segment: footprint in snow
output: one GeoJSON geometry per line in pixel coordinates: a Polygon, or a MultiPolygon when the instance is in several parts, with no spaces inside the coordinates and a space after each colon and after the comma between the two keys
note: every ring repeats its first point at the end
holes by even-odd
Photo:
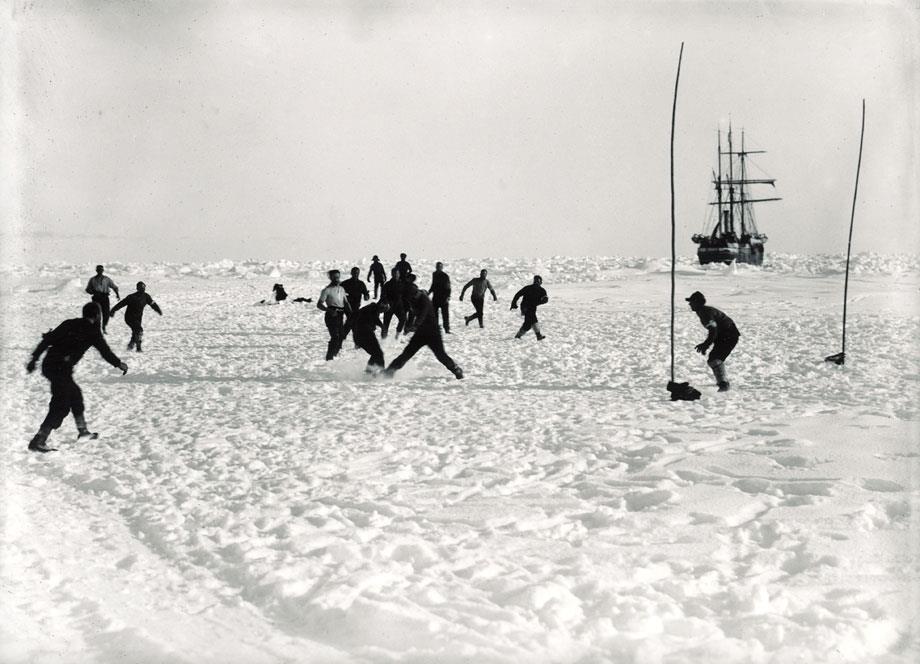
{"type": "Polygon", "coordinates": [[[870,491],[881,492],[898,492],[906,490],[901,484],[889,480],[866,478],[861,483],[863,488],[870,491]]]}

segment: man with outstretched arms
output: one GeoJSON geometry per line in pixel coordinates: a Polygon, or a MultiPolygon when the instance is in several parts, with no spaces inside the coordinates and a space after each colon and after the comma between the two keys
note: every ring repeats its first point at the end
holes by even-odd
{"type": "Polygon", "coordinates": [[[697,291],[687,298],[690,307],[698,316],[702,325],[708,329],[708,335],[705,341],[695,346],[695,350],[701,354],[705,354],[711,345],[712,347],[707,361],[717,381],[719,392],[729,391],[730,385],[724,365],[725,361],[738,342],[740,334],[731,318],[715,307],[707,306],[705,296],[697,291]]]}
{"type": "Polygon", "coordinates": [[[136,352],[142,352],[142,345],[143,333],[142,320],[144,309],[148,305],[162,317],[162,310],[146,291],[145,282],[136,282],[136,292],[119,301],[111,310],[112,315],[121,308],[125,306],[125,322],[130,328],[132,332],[131,338],[127,346],[128,351],[136,348],[136,352]]]}
{"type": "Polygon", "coordinates": [[[446,353],[431,300],[425,292],[412,285],[409,292],[409,296],[416,312],[416,330],[401,354],[392,361],[385,371],[386,375],[391,376],[400,369],[424,346],[428,346],[439,361],[459,379],[463,378],[463,373],[461,369],[446,353]]]}
{"type": "Polygon", "coordinates": [[[436,316],[440,312],[443,330],[446,334],[450,334],[449,311],[449,300],[451,293],[451,284],[449,276],[443,270],[443,262],[437,262],[435,266],[435,270],[432,275],[432,280],[428,292],[432,299],[432,303],[434,307],[436,316]]]}
{"type": "Polygon", "coordinates": [[[45,445],[50,433],[59,427],[68,413],[72,413],[78,430],[78,439],[95,439],[99,435],[88,430],[84,415],[84,403],[81,389],[73,380],[73,369],[91,345],[95,347],[106,361],[125,372],[129,368],[111,350],[103,337],[100,327],[101,310],[96,302],[85,303],[82,309],[82,317],[65,320],[56,328],[44,334],[26,366],[27,373],[33,372],[40,357],[47,351],[41,366],[42,375],[50,381],[51,395],[48,413],[28,446],[30,450],[41,452],[55,451],[45,445]]]}
{"type": "Polygon", "coordinates": [[[487,277],[487,269],[482,269],[478,278],[472,278],[463,288],[459,300],[462,301],[465,293],[468,289],[472,288],[471,301],[475,309],[475,313],[465,317],[465,324],[467,325],[473,320],[478,319],[480,328],[484,327],[483,314],[485,295],[486,290],[491,292],[494,302],[498,300],[495,292],[487,277]]]}
{"type": "Polygon", "coordinates": [[[96,265],[96,275],[90,278],[90,279],[84,292],[91,295],[91,299],[99,305],[101,312],[102,332],[105,333],[110,316],[110,307],[109,290],[114,291],[117,299],[120,299],[119,290],[116,284],[107,276],[103,274],[104,270],[104,266],[96,265]]]}
{"type": "Polygon", "coordinates": [[[536,314],[537,307],[549,301],[545,290],[542,286],[542,279],[539,275],[535,275],[532,284],[524,287],[517,292],[513,298],[510,309],[517,309],[517,302],[521,298],[521,311],[524,317],[524,322],[514,338],[519,339],[532,328],[538,340],[542,340],[545,338],[541,331],[536,314]]]}
{"type": "Polygon", "coordinates": [[[327,361],[332,360],[340,351],[344,335],[344,328],[343,315],[351,311],[346,292],[340,283],[340,270],[331,270],[327,273],[331,282],[322,290],[316,307],[325,312],[325,323],[330,335],[326,356],[327,361]]]}

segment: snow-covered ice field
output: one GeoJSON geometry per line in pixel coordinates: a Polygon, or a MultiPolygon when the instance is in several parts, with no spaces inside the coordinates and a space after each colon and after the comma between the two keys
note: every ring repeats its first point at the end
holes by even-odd
{"type": "MultiPolygon", "coordinates": [[[[166,315],[145,312],[145,353],[125,352],[129,332],[120,312],[110,324],[108,340],[131,369],[124,378],[90,349],[77,371],[96,441],[77,443],[71,418],[49,441],[61,451],[40,456],[25,449],[48,405],[48,381],[23,369],[42,332],[78,314],[92,265],[0,268],[2,486],[0,662],[50,662],[663,662],[915,662],[920,655],[918,569],[920,486],[920,259],[859,255],[851,277],[846,366],[827,366],[821,358],[839,350],[843,278],[841,257],[772,256],[766,268],[699,267],[684,259],[678,273],[677,374],[704,392],[700,402],[668,401],[668,262],[627,258],[451,261],[453,334],[445,337],[447,350],[467,372],[459,382],[424,349],[392,382],[364,377],[365,356],[350,346],[332,363],[322,361],[328,335],[315,305],[252,306],[281,281],[292,296],[318,297],[327,263],[253,262],[188,265],[106,265],[125,296],[141,278],[166,315]],[[736,320],[743,337],[727,364],[733,390],[719,395],[703,358],[692,351],[706,333],[682,299],[695,289],[736,320]],[[548,339],[512,339],[521,321],[509,300],[538,271],[551,299],[539,312],[548,339]],[[485,266],[501,299],[486,304],[486,328],[463,327],[459,288],[485,266]]],[[[383,346],[389,362],[404,342],[390,339],[383,346]]],[[[427,287],[432,262],[414,264],[427,287]]]]}

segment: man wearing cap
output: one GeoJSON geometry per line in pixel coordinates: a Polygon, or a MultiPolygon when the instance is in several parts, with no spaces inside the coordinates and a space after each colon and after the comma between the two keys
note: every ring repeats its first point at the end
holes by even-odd
{"type": "Polygon", "coordinates": [[[119,301],[111,310],[112,315],[121,308],[125,306],[125,322],[132,331],[131,338],[127,346],[128,351],[136,348],[136,352],[142,352],[142,345],[143,333],[142,320],[144,309],[148,305],[162,317],[162,310],[146,291],[145,283],[141,281],[136,283],[136,292],[119,301]]]}
{"type": "Polygon", "coordinates": [[[407,256],[405,253],[400,253],[400,260],[396,263],[394,267],[397,271],[401,280],[405,280],[410,273],[412,273],[412,267],[410,263],[406,260],[407,256]]]}
{"type": "Polygon", "coordinates": [[[545,338],[541,331],[536,315],[536,310],[539,305],[545,304],[548,300],[546,292],[542,285],[542,277],[535,274],[532,284],[524,287],[515,294],[509,308],[513,310],[518,308],[517,302],[521,298],[521,312],[524,317],[524,321],[515,338],[519,339],[532,328],[538,340],[542,340],[545,338]]]}
{"type": "Polygon", "coordinates": [[[102,332],[105,333],[110,316],[110,308],[109,289],[114,291],[117,299],[120,299],[119,290],[116,284],[107,276],[103,274],[104,270],[104,266],[96,265],[96,275],[90,278],[90,279],[84,292],[91,295],[92,301],[97,303],[100,308],[102,316],[102,332]]]}
{"type": "Polygon", "coordinates": [[[367,276],[367,281],[370,282],[373,276],[374,290],[374,299],[377,300],[379,290],[382,290],[383,285],[386,281],[386,274],[385,269],[378,256],[374,254],[367,276]]]}
{"type": "Polygon", "coordinates": [[[725,361],[736,345],[740,335],[733,321],[723,312],[715,307],[707,306],[705,296],[697,290],[686,299],[690,307],[698,316],[702,325],[708,329],[708,335],[706,340],[696,346],[695,350],[701,354],[706,354],[707,350],[712,346],[707,362],[714,374],[720,392],[728,391],[730,386],[724,365],[725,361]]]}

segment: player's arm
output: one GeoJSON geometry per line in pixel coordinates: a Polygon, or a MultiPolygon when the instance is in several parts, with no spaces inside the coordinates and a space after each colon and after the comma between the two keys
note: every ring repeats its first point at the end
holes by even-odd
{"type": "Polygon", "coordinates": [[[114,315],[115,312],[127,305],[127,299],[121,299],[110,309],[110,315],[114,315]]]}

